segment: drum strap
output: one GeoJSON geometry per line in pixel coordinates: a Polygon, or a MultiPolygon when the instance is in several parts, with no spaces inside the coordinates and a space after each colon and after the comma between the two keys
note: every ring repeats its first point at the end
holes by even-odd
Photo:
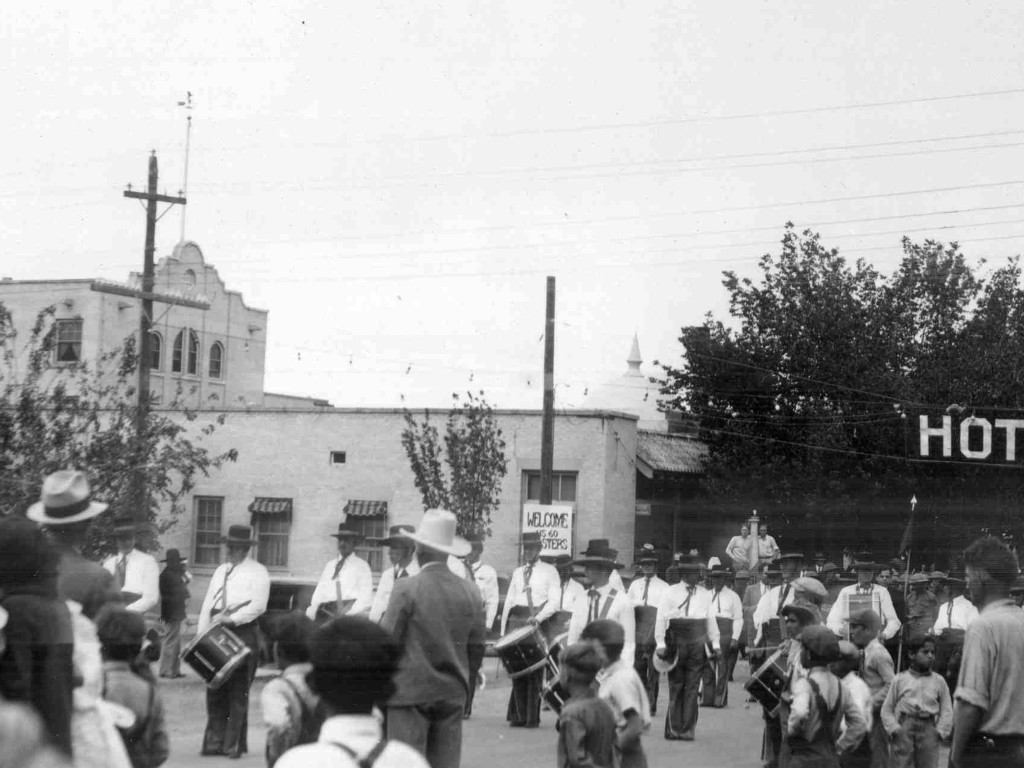
{"type": "Polygon", "coordinates": [[[358,768],[372,768],[376,761],[387,745],[387,740],[382,738],[374,747],[371,751],[362,757],[359,757],[356,752],[346,745],[336,742],[327,742],[333,744],[348,754],[352,759],[356,761],[358,768]]]}
{"type": "Polygon", "coordinates": [[[617,590],[612,589],[607,596],[600,614],[600,619],[606,619],[610,610],[612,604],[617,594],[617,590]]]}
{"type": "Polygon", "coordinates": [[[525,567],[523,575],[524,590],[530,612],[532,616],[534,612],[532,589],[530,582],[533,570],[533,563],[528,563],[525,567]]]}

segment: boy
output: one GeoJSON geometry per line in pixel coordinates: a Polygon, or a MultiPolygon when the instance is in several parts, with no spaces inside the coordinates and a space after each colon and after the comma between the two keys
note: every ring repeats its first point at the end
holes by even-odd
{"type": "Polygon", "coordinates": [[[939,759],[939,739],[949,738],[952,725],[952,707],[948,686],[943,677],[931,671],[935,657],[935,639],[929,636],[910,637],[906,644],[910,668],[898,674],[893,681],[881,710],[882,720],[885,730],[892,740],[891,768],[937,768],[939,759]]]}
{"type": "Polygon", "coordinates": [[[595,678],[602,665],[602,659],[590,643],[577,643],[566,648],[561,657],[560,680],[570,695],[561,712],[558,722],[559,739],[557,747],[557,768],[613,768],[616,764],[614,748],[615,732],[615,717],[609,705],[597,697],[594,685],[595,678]]]}
{"type": "Polygon", "coordinates": [[[355,768],[363,763],[378,768],[430,768],[424,757],[407,745],[397,741],[388,741],[383,737],[379,716],[374,715],[374,707],[382,707],[395,690],[392,680],[398,668],[401,650],[388,632],[365,617],[347,615],[331,620],[314,631],[310,644],[309,656],[312,668],[305,678],[310,689],[319,695],[327,718],[322,726],[317,743],[293,747],[278,760],[275,768],[355,768]]]}
{"type": "Polygon", "coordinates": [[[311,670],[308,645],[315,624],[302,613],[294,612],[283,617],[275,629],[274,651],[277,665],[282,671],[281,675],[265,684],[260,696],[261,708],[267,731],[265,752],[268,768],[272,768],[283,753],[295,745],[316,742],[322,721],[318,697],[309,690],[304,678],[311,670]]]}
{"type": "Polygon", "coordinates": [[[616,720],[616,745],[619,751],[622,768],[647,768],[648,764],[641,740],[642,735],[649,727],[652,720],[649,701],[643,683],[635,669],[626,664],[620,657],[625,640],[624,629],[616,622],[606,619],[592,622],[586,626],[581,635],[582,641],[590,641],[605,664],[598,676],[599,688],[597,696],[610,704],[616,720]]]}
{"type": "Polygon", "coordinates": [[[154,685],[133,672],[132,663],[140,653],[146,630],[142,615],[128,610],[121,604],[106,604],[96,615],[96,626],[104,661],[105,699],[130,709],[136,716],[134,726],[120,731],[133,768],[156,768],[167,760],[169,753],[169,740],[165,726],[163,705],[154,685]]]}
{"type": "Polygon", "coordinates": [[[850,617],[849,623],[850,639],[862,653],[860,675],[871,691],[873,723],[868,735],[872,755],[871,768],[888,768],[890,746],[880,718],[880,711],[895,673],[891,656],[878,639],[881,623],[879,615],[871,610],[865,610],[850,617]]]}
{"type": "MultiPolygon", "coordinates": [[[[838,677],[846,693],[858,707],[865,721],[866,732],[870,733],[873,724],[872,701],[871,692],[868,686],[856,673],[860,663],[860,652],[852,642],[840,640],[839,645],[840,659],[829,665],[830,671],[838,677]]],[[[840,757],[840,768],[871,768],[871,753],[869,739],[865,736],[858,745],[840,757]]],[[[845,721],[843,725],[844,733],[847,726],[845,721]]]]}

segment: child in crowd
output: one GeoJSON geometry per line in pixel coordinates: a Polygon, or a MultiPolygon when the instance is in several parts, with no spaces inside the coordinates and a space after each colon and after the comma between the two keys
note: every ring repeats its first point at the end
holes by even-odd
{"type": "Polygon", "coordinates": [[[581,640],[591,642],[601,658],[604,665],[597,678],[599,685],[598,696],[610,705],[616,719],[616,745],[618,749],[622,768],[647,768],[648,764],[641,740],[643,733],[649,728],[651,721],[650,703],[642,681],[633,666],[627,664],[620,658],[625,641],[624,629],[618,622],[606,619],[591,622],[582,631],[581,640]]]}
{"type": "Polygon", "coordinates": [[[96,615],[96,628],[103,657],[104,699],[121,705],[135,713],[135,723],[129,728],[120,731],[133,768],[156,768],[167,760],[169,753],[168,734],[165,727],[164,708],[155,686],[135,673],[132,668],[132,663],[140,653],[146,631],[142,615],[127,611],[121,604],[106,604],[96,615]]]}
{"type": "Polygon", "coordinates": [[[895,676],[881,710],[881,717],[885,730],[892,740],[891,768],[936,768],[939,761],[939,739],[948,739],[952,726],[952,708],[948,685],[942,676],[932,672],[935,655],[935,639],[931,636],[910,637],[906,645],[910,668],[895,676]]]}
{"type": "Polygon", "coordinates": [[[608,704],[598,698],[594,682],[603,661],[591,643],[578,643],[568,647],[563,651],[560,662],[560,681],[570,695],[561,712],[557,725],[559,736],[557,748],[557,768],[612,768],[617,765],[615,750],[616,726],[614,713],[608,704]]]}
{"type": "Polygon", "coordinates": [[[321,626],[314,631],[309,647],[310,670],[305,678],[310,689],[319,696],[326,716],[317,742],[291,748],[278,761],[275,768],[355,768],[360,765],[373,765],[377,768],[431,768],[424,757],[412,748],[398,741],[389,741],[383,736],[379,714],[375,715],[375,708],[384,704],[394,692],[393,677],[398,668],[401,650],[390,634],[378,625],[361,616],[342,616],[321,626]]]}
{"type": "Polygon", "coordinates": [[[260,696],[262,714],[267,730],[265,754],[268,768],[272,768],[283,753],[296,745],[316,742],[323,720],[318,697],[310,691],[305,678],[312,669],[309,659],[309,645],[315,625],[312,620],[299,611],[283,616],[274,628],[274,647],[276,663],[283,672],[264,686],[260,696]]]}
{"type": "MultiPolygon", "coordinates": [[[[829,664],[830,671],[839,678],[844,689],[848,695],[859,708],[864,718],[866,730],[870,732],[873,720],[871,688],[857,675],[860,659],[860,652],[853,643],[844,640],[839,642],[840,659],[829,664]]],[[[840,768],[870,768],[871,762],[870,740],[865,736],[858,745],[840,757],[840,768]]],[[[843,732],[845,732],[847,725],[844,717],[843,732]]]]}

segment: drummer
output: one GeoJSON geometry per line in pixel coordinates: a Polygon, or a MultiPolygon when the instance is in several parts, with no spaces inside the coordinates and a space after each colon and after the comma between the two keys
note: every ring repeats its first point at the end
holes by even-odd
{"type": "Polygon", "coordinates": [[[620,658],[628,665],[634,665],[636,632],[633,606],[625,591],[615,588],[610,581],[611,574],[623,565],[615,561],[615,551],[609,547],[601,548],[601,540],[589,542],[586,554],[576,560],[575,564],[584,568],[591,585],[584,596],[576,600],[569,626],[567,642],[569,646],[578,642],[583,629],[589,622],[601,619],[617,621],[623,628],[626,640],[620,658]]]}
{"type": "Polygon", "coordinates": [[[556,609],[549,621],[548,637],[552,640],[568,632],[568,626],[576,600],[581,596],[585,594],[586,590],[580,582],[573,578],[573,561],[570,555],[562,554],[548,560],[558,571],[560,582],[556,609]]]}
{"type": "Polygon", "coordinates": [[[363,539],[360,532],[340,524],[337,533],[330,535],[337,539],[338,556],[327,563],[322,572],[306,612],[310,619],[325,620],[340,615],[358,615],[367,613],[372,606],[373,576],[367,561],[354,554],[355,547],[363,539]]]}
{"type": "Polygon", "coordinates": [[[951,575],[945,581],[950,599],[939,607],[938,616],[933,627],[933,633],[938,637],[934,670],[946,679],[952,695],[955,691],[959,669],[959,662],[963,647],[966,630],[979,616],[978,609],[963,595],[966,585],[965,580],[951,575]]]}
{"type": "Polygon", "coordinates": [[[196,636],[201,636],[216,623],[229,628],[250,650],[246,663],[242,664],[215,690],[206,689],[207,722],[200,755],[205,756],[224,756],[238,758],[247,751],[247,721],[249,693],[257,669],[260,652],[260,638],[257,620],[266,610],[270,586],[269,572],[262,564],[248,557],[251,546],[255,543],[249,526],[230,525],[227,536],[220,540],[226,547],[226,563],[220,565],[214,573],[200,611],[196,636]]]}
{"type": "Polygon", "coordinates": [[[655,650],[654,629],[658,606],[665,591],[669,588],[668,584],[656,575],[659,559],[653,545],[648,543],[642,546],[635,559],[641,574],[632,581],[627,594],[634,608],[636,631],[636,646],[634,667],[648,695],[652,714],[656,714],[660,675],[653,667],[653,655],[655,650]]]}
{"type": "Polygon", "coordinates": [[[889,590],[873,582],[876,570],[876,564],[867,558],[867,553],[862,553],[863,559],[855,563],[857,583],[840,590],[827,618],[827,626],[837,635],[844,638],[848,636],[848,624],[851,611],[874,610],[880,617],[882,622],[881,639],[883,643],[894,637],[901,627],[901,623],[895,611],[889,590]],[[851,609],[851,604],[859,607],[851,609]]]}
{"type": "Polygon", "coordinates": [[[782,639],[781,630],[781,609],[795,600],[796,596],[792,583],[801,573],[803,562],[803,555],[799,553],[785,553],[769,566],[767,572],[770,589],[760,600],[754,613],[755,635],[755,645],[759,645],[764,638],[775,644],[782,639]],[[764,631],[766,625],[778,628],[779,637],[765,638],[764,631]]]}
{"type": "Polygon", "coordinates": [[[698,715],[698,699],[699,687],[709,647],[713,661],[721,651],[718,626],[712,613],[711,592],[698,585],[703,563],[692,559],[684,559],[678,566],[682,581],[666,590],[659,606],[655,628],[656,656],[664,661],[674,654],[674,664],[669,670],[669,703],[665,725],[665,739],[693,741],[698,715]]]}
{"type": "Polygon", "coordinates": [[[728,683],[738,652],[738,646],[743,626],[743,608],[741,598],[725,584],[732,572],[728,567],[720,564],[710,568],[708,575],[711,585],[711,611],[719,628],[722,652],[717,659],[705,666],[702,706],[725,707],[728,701],[728,683]]]}
{"type": "MultiPolygon", "coordinates": [[[[542,545],[540,532],[528,531],[522,534],[521,542],[524,564],[513,570],[502,614],[501,635],[528,624],[536,626],[545,622],[557,609],[561,585],[558,571],[552,565],[539,561],[542,545]]],[[[517,677],[512,680],[507,716],[510,726],[535,728],[539,725],[541,698],[545,670],[540,669],[535,672],[517,677]]]]}

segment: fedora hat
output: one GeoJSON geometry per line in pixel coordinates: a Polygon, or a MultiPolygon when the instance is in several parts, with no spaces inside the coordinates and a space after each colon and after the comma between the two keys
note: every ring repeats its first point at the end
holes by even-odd
{"type": "Polygon", "coordinates": [[[440,509],[429,509],[424,514],[420,524],[414,532],[408,534],[408,538],[414,541],[423,547],[458,557],[463,557],[471,552],[471,544],[460,536],[456,535],[457,521],[456,516],[451,511],[440,509]]]}
{"type": "Polygon", "coordinates": [[[343,523],[339,525],[337,532],[329,535],[335,538],[351,538],[362,539],[364,536],[360,531],[346,527],[343,523]]]}
{"type": "Polygon", "coordinates": [[[183,565],[188,563],[188,557],[181,557],[179,550],[175,548],[167,549],[167,551],[164,558],[160,561],[166,563],[169,565],[183,565]]]}
{"type": "Polygon", "coordinates": [[[129,535],[134,535],[138,532],[138,527],[134,519],[128,516],[119,516],[113,520],[111,531],[114,536],[129,535]]]}
{"type": "Polygon", "coordinates": [[[717,563],[710,568],[706,574],[710,577],[717,577],[715,576],[725,577],[733,575],[732,569],[729,567],[720,563],[717,563]]]}
{"type": "Polygon", "coordinates": [[[109,505],[91,500],[91,492],[89,483],[85,473],[75,470],[61,470],[46,477],[43,482],[40,500],[29,507],[26,513],[28,519],[41,524],[52,525],[70,524],[94,518],[106,510],[109,505]]]}
{"type": "Polygon", "coordinates": [[[639,564],[652,563],[657,564],[659,561],[654,545],[646,542],[638,551],[634,561],[639,564]]]}
{"type": "Polygon", "coordinates": [[[414,526],[406,524],[399,524],[390,527],[388,536],[383,538],[367,538],[367,543],[376,546],[385,546],[404,545],[412,548],[415,544],[408,538],[408,534],[415,531],[414,526]]]}
{"type": "Polygon", "coordinates": [[[613,552],[612,558],[617,555],[617,550],[611,548],[609,539],[604,538],[592,539],[588,540],[587,548],[581,554],[581,556],[589,556],[593,555],[600,556],[604,555],[609,552],[613,552]]]}
{"type": "Polygon", "coordinates": [[[539,531],[524,531],[521,536],[521,544],[523,547],[534,546],[542,547],[542,541],[539,531]]]}
{"type": "Polygon", "coordinates": [[[790,552],[788,553],[783,553],[777,558],[777,562],[792,560],[797,561],[803,561],[805,556],[801,553],[790,552]]]}
{"type": "Polygon", "coordinates": [[[220,542],[229,545],[241,545],[250,546],[256,543],[252,536],[252,530],[249,526],[239,525],[230,525],[227,535],[221,538],[220,542]]]}

